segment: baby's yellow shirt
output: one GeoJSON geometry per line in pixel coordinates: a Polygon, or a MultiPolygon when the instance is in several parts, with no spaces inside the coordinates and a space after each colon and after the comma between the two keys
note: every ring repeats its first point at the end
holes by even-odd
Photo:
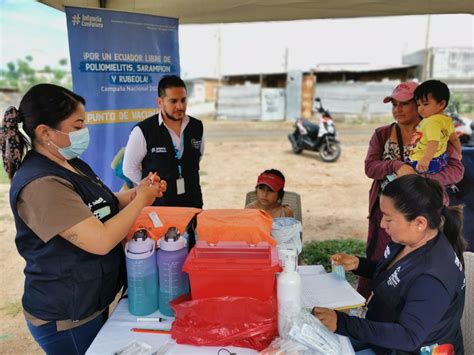
{"type": "Polygon", "coordinates": [[[434,156],[434,157],[438,157],[446,151],[449,137],[455,130],[451,117],[441,114],[436,114],[421,120],[420,124],[417,126],[416,137],[417,135],[416,145],[410,157],[411,161],[419,161],[424,156],[428,141],[438,141],[438,148],[434,156]]]}

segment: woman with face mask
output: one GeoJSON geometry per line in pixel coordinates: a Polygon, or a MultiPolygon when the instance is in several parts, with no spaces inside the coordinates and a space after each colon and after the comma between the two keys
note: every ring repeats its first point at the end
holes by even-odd
{"type": "Polygon", "coordinates": [[[124,265],[121,242],[144,207],[148,206],[166,190],[166,183],[151,176],[134,189],[115,194],[107,188],[87,164],[78,157],[88,148],[89,133],[85,123],[85,100],[80,96],[64,88],[49,84],[40,84],[31,88],[24,96],[18,110],[12,106],[5,114],[0,139],[4,166],[11,180],[10,203],[16,226],[16,245],[20,255],[26,260],[24,293],[22,303],[27,324],[32,335],[47,354],[84,354],[108,316],[108,307],[122,286],[124,279],[124,265]],[[20,125],[29,138],[25,137],[19,129],[20,125]]]}
{"type": "MultiPolygon", "coordinates": [[[[394,178],[408,174],[416,174],[416,172],[409,164],[405,163],[414,147],[416,128],[421,121],[414,98],[414,92],[418,85],[416,82],[407,81],[401,83],[395,87],[391,95],[384,98],[383,102],[392,104],[392,114],[395,119],[394,123],[377,128],[371,138],[365,162],[365,171],[367,176],[373,180],[369,195],[369,220],[367,250],[367,258],[373,261],[381,260],[385,249],[391,239],[384,229],[380,227],[382,216],[380,209],[379,196],[383,187],[394,178]]],[[[460,160],[460,155],[452,144],[448,144],[447,150],[448,158],[448,165],[440,172],[436,174],[430,174],[429,178],[436,180],[445,186],[457,183],[463,178],[464,168],[460,160]]],[[[372,289],[371,281],[364,278],[359,278],[358,291],[365,297],[369,296],[372,289]]]]}

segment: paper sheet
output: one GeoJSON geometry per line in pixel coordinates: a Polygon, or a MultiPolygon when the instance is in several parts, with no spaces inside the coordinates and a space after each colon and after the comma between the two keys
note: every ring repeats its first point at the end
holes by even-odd
{"type": "Polygon", "coordinates": [[[317,306],[335,309],[346,309],[361,306],[365,303],[365,299],[346,281],[341,279],[337,275],[332,273],[322,274],[305,274],[300,272],[303,287],[302,292],[303,302],[303,306],[309,308],[317,306]]]}
{"type": "Polygon", "coordinates": [[[302,265],[298,266],[298,272],[301,276],[306,275],[312,275],[325,274],[326,272],[323,266],[321,265],[302,265]]]}

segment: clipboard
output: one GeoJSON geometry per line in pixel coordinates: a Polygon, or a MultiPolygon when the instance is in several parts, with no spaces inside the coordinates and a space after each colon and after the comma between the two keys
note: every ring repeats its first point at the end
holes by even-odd
{"type": "Polygon", "coordinates": [[[308,308],[312,308],[315,306],[333,309],[336,310],[345,310],[364,306],[365,302],[365,298],[358,293],[347,281],[342,279],[334,273],[315,274],[304,272],[299,272],[302,279],[302,306],[308,308]]]}

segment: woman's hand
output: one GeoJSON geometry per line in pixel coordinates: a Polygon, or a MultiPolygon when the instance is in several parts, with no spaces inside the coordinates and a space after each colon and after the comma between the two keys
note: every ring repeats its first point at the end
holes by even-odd
{"type": "Polygon", "coordinates": [[[149,173],[147,177],[141,181],[139,185],[136,188],[136,195],[131,198],[139,198],[143,199],[145,207],[152,204],[156,198],[162,197],[167,188],[167,184],[166,181],[160,179],[156,173],[149,173]]]}
{"type": "Polygon", "coordinates": [[[359,258],[355,256],[346,254],[335,254],[330,257],[333,262],[337,265],[339,265],[343,266],[346,271],[350,271],[355,270],[358,268],[359,264],[359,258]]]}
{"type": "Polygon", "coordinates": [[[403,164],[396,172],[396,173],[398,177],[411,174],[417,174],[415,169],[411,166],[407,164],[403,164]]]}
{"type": "Polygon", "coordinates": [[[160,193],[158,197],[162,197],[164,192],[167,190],[167,183],[165,180],[161,180],[161,179],[157,173],[152,173],[150,172],[145,180],[149,185],[150,186],[154,185],[158,185],[159,187],[160,193]]]}
{"type": "Polygon", "coordinates": [[[312,310],[312,314],[321,321],[322,324],[328,328],[331,332],[335,332],[337,328],[337,315],[335,311],[327,308],[318,307],[314,307],[312,310]]]}

